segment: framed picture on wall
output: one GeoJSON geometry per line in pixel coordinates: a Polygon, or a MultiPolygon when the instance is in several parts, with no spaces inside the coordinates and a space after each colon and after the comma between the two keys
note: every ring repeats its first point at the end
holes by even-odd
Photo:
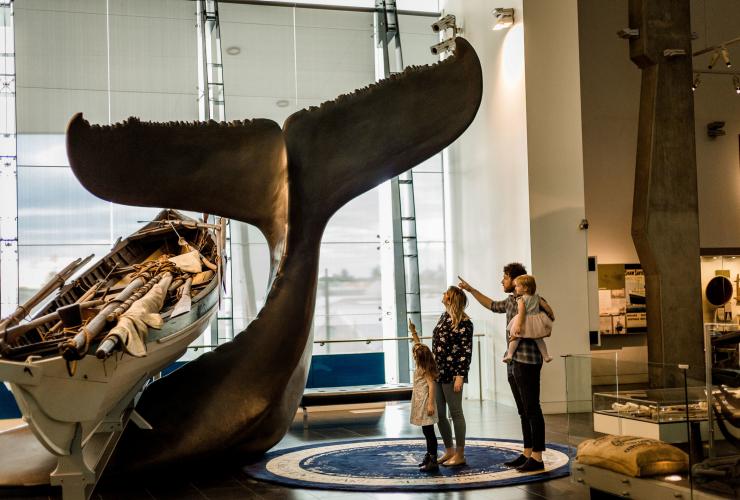
{"type": "Polygon", "coordinates": [[[645,332],[647,328],[646,318],[645,285],[644,273],[639,264],[598,264],[599,306],[599,330],[601,334],[614,335],[645,332]]]}

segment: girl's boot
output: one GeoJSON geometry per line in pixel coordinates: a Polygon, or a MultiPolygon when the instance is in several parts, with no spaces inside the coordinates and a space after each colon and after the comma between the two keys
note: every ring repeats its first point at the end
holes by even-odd
{"type": "Polygon", "coordinates": [[[431,458],[431,455],[428,453],[426,453],[424,457],[422,462],[419,465],[418,463],[418,467],[423,467],[428,463],[431,458]]]}
{"type": "Polygon", "coordinates": [[[426,464],[418,469],[422,472],[435,472],[439,471],[439,466],[437,461],[437,457],[428,454],[430,460],[426,464]]]}

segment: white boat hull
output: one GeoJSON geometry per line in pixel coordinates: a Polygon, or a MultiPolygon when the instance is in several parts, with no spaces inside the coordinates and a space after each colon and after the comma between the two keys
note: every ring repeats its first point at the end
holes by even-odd
{"type": "Polygon", "coordinates": [[[60,356],[41,359],[30,358],[22,363],[0,359],[0,378],[8,381],[24,419],[43,446],[56,456],[70,455],[77,425],[81,426],[83,444],[94,434],[101,424],[107,420],[112,422],[119,421],[122,412],[149,379],[183,355],[188,345],[204,331],[218,306],[214,305],[193,322],[172,334],[147,344],[147,355],[138,359],[120,352],[103,361],[90,354],[78,362],[74,375],[69,375],[66,361],[60,356]]]}

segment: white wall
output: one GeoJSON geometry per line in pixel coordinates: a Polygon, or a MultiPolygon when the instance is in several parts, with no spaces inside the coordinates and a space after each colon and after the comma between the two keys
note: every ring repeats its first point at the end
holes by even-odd
{"type": "MultiPolygon", "coordinates": [[[[483,99],[476,118],[467,131],[449,149],[447,158],[448,178],[449,229],[448,246],[450,280],[458,274],[493,298],[504,298],[500,283],[504,264],[517,260],[529,266],[530,258],[529,207],[527,170],[526,105],[524,79],[524,29],[520,15],[509,30],[491,31],[491,3],[484,0],[451,0],[441,5],[446,13],[454,14],[480,58],[483,71],[483,99]]],[[[503,315],[493,315],[474,302],[468,309],[477,331],[491,336],[483,361],[488,370],[483,370],[491,384],[483,396],[513,404],[504,366],[500,361],[505,348],[504,334],[505,322],[503,315]]],[[[515,1],[508,4],[521,13],[522,1],[515,1]]]]}
{"type": "Polygon", "coordinates": [[[530,225],[532,254],[531,271],[538,280],[538,289],[554,307],[557,317],[552,337],[548,341],[549,353],[557,358],[543,369],[541,397],[544,412],[565,412],[566,391],[565,384],[565,361],[558,355],[588,353],[588,304],[586,232],[578,227],[585,215],[581,122],[581,105],[577,2],[573,0],[557,2],[546,0],[524,0],[524,31],[530,225]]]}
{"type": "MultiPolygon", "coordinates": [[[[486,1],[450,0],[441,4],[445,12],[455,15],[481,59],[484,78],[483,102],[475,121],[462,137],[450,147],[448,157],[449,179],[451,273],[465,277],[476,287],[495,299],[503,299],[500,282],[503,266],[512,261],[522,261],[538,278],[538,287],[553,305],[558,315],[556,330],[549,345],[554,355],[588,351],[588,337],[585,235],[578,230],[578,223],[584,217],[576,1],[555,5],[551,2],[531,0],[509,2],[505,7],[515,8],[515,25],[508,30],[492,31],[492,4],[486,1]]],[[[512,402],[501,356],[505,347],[504,336],[505,323],[502,315],[495,316],[474,303],[469,310],[477,329],[493,337],[493,348],[487,351],[488,377],[494,382],[484,396],[506,403],[512,402]]],[[[545,411],[563,411],[565,397],[565,379],[562,359],[558,358],[543,369],[542,401],[545,411]]]]}
{"type": "Polygon", "coordinates": [[[627,1],[594,2],[587,0],[579,0],[579,10],[583,143],[586,214],[589,221],[588,238],[589,254],[597,256],[599,264],[639,262],[631,236],[631,223],[640,87],[640,70],[630,61],[628,43],[615,35],[618,30],[627,26],[627,1]]]}

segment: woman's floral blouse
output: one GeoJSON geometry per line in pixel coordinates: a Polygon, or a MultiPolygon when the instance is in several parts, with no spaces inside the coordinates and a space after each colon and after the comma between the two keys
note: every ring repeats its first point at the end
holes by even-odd
{"type": "Polygon", "coordinates": [[[473,323],[468,319],[461,321],[456,331],[452,327],[451,316],[445,311],[441,316],[433,332],[432,350],[439,370],[439,376],[437,380],[440,383],[453,383],[453,377],[461,375],[464,377],[464,382],[468,382],[468,373],[472,357],[473,323]]]}

